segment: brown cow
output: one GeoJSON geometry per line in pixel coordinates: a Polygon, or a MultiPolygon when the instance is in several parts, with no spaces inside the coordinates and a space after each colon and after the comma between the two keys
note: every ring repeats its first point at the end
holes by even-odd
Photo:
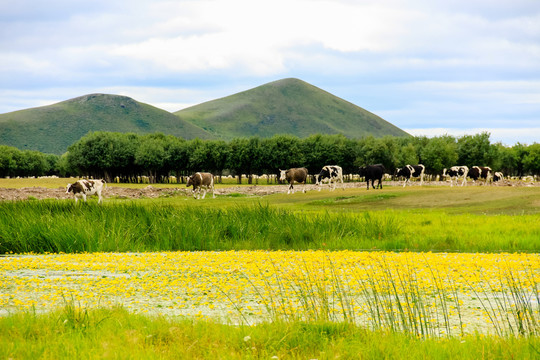
{"type": "Polygon", "coordinates": [[[198,172],[189,177],[187,182],[186,187],[193,185],[193,194],[194,198],[198,199],[202,198],[200,196],[201,188],[203,191],[202,200],[206,195],[207,190],[211,189],[213,198],[215,198],[214,189],[214,177],[211,173],[203,172],[198,172]]]}
{"type": "Polygon", "coordinates": [[[294,193],[293,185],[295,181],[298,183],[303,183],[304,187],[303,191],[305,194],[305,185],[307,178],[308,174],[308,170],[305,168],[293,168],[286,170],[280,170],[280,181],[286,181],[290,184],[288,190],[287,194],[294,193]]]}

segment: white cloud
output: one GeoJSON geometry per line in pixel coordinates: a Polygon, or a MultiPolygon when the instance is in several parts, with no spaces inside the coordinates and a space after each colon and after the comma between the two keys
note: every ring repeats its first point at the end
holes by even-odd
{"type": "Polygon", "coordinates": [[[0,46],[0,113],[43,104],[50,100],[62,100],[92,92],[120,93],[171,111],[224,96],[284,77],[298,77],[380,115],[400,127],[409,129],[445,126],[456,128],[535,128],[540,114],[540,10],[536,0],[483,0],[473,1],[388,0],[366,1],[344,0],[237,0],[129,1],[110,0],[82,1],[52,0],[46,3],[22,0],[0,2],[1,41],[0,46]]]}

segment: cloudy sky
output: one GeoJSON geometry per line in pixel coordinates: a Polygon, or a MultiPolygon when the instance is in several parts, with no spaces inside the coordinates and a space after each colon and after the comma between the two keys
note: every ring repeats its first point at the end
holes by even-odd
{"type": "Polygon", "coordinates": [[[0,5],[0,113],[50,104],[90,93],[122,94],[169,111],[173,111],[249,89],[279,79],[293,77],[301,79],[366,109],[414,135],[471,134],[489,130],[492,141],[507,144],[540,142],[540,0],[271,0],[196,0],[190,1],[144,0],[1,0],[0,5]]]}

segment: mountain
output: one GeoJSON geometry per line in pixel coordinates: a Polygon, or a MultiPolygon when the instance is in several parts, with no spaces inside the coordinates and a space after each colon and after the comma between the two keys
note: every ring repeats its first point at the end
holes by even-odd
{"type": "Polygon", "coordinates": [[[323,90],[298,79],[289,78],[273,82],[242,92],[222,98],[197,105],[175,112],[180,119],[193,124],[222,139],[228,140],[235,137],[257,136],[264,137],[270,137],[276,134],[291,134],[302,138],[317,133],[326,134],[342,134],[352,138],[358,138],[369,135],[379,137],[387,135],[398,136],[408,136],[410,135],[376,115],[362,108],[333,95],[323,90]]]}
{"type": "Polygon", "coordinates": [[[373,113],[298,79],[283,79],[226,97],[211,101],[172,113],[124,96],[101,94],[90,94],[51,105],[0,114],[0,144],[47,153],[62,154],[72,144],[91,131],[130,132],[141,134],[160,132],[188,139],[220,139],[229,140],[235,137],[248,137],[252,136],[269,137],[278,134],[291,134],[302,138],[314,134],[343,134],[354,139],[369,135],[379,137],[387,135],[398,136],[410,136],[408,134],[373,113]]]}
{"type": "Polygon", "coordinates": [[[188,139],[198,137],[202,139],[209,139],[215,137],[204,130],[188,122],[182,120],[170,112],[139,102],[125,96],[101,94],[90,94],[51,105],[12,112],[0,115],[0,144],[12,146],[22,149],[36,150],[46,153],[62,154],[72,144],[91,131],[132,132],[142,134],[157,132],[179,136],[188,139]]]}

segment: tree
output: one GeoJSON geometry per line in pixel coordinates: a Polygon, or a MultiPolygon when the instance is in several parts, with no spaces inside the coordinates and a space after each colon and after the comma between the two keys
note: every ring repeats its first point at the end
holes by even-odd
{"type": "Polygon", "coordinates": [[[363,166],[377,164],[381,164],[385,167],[387,172],[393,172],[395,167],[395,163],[394,158],[386,143],[383,139],[377,139],[369,135],[368,137],[361,139],[359,143],[360,150],[360,154],[355,163],[356,166],[363,166]]]}
{"type": "Polygon", "coordinates": [[[241,184],[242,174],[246,174],[248,177],[248,182],[252,184],[252,174],[257,170],[261,168],[260,160],[261,148],[261,140],[257,137],[250,138],[236,138],[231,141],[229,145],[230,146],[230,150],[227,163],[227,167],[235,172],[238,177],[238,183],[241,184]]]}
{"type": "Polygon", "coordinates": [[[89,175],[98,178],[104,177],[107,182],[111,182],[115,177],[127,172],[133,172],[132,168],[134,163],[135,151],[138,146],[139,140],[139,136],[134,134],[127,134],[108,132],[91,132],[69,147],[67,157],[68,167],[75,170],[80,174],[89,175]]]}
{"type": "Polygon", "coordinates": [[[268,145],[269,145],[268,157],[266,167],[268,167],[271,173],[279,175],[279,169],[287,169],[295,167],[305,167],[306,157],[301,147],[299,138],[291,135],[276,135],[269,139],[268,145]]]}
{"type": "Polygon", "coordinates": [[[427,144],[421,151],[422,164],[426,166],[427,172],[436,173],[441,173],[444,168],[449,168],[455,165],[458,159],[456,139],[454,137],[447,135],[437,137],[431,138],[427,144]]]}
{"type": "Polygon", "coordinates": [[[48,164],[44,154],[37,151],[26,150],[21,152],[21,156],[19,157],[18,170],[18,175],[26,177],[31,176],[44,176],[48,168],[48,164]]]}
{"type": "Polygon", "coordinates": [[[540,143],[535,143],[528,146],[527,149],[527,155],[523,159],[524,170],[529,173],[535,175],[540,174],[540,143]]]}
{"type": "Polygon", "coordinates": [[[487,132],[482,132],[484,133],[473,135],[465,135],[458,139],[457,144],[458,161],[459,165],[465,165],[469,167],[476,166],[492,166],[494,159],[494,149],[491,145],[489,139],[491,135],[487,132]]]}
{"type": "Polygon", "coordinates": [[[151,135],[146,135],[141,137],[140,145],[135,152],[135,164],[145,171],[149,177],[150,183],[155,183],[163,173],[163,167],[165,163],[165,136],[162,134],[153,134],[151,135]]]}
{"type": "Polygon", "coordinates": [[[21,155],[21,151],[14,147],[4,145],[0,145],[0,177],[16,176],[18,169],[18,160],[21,155]]]}

